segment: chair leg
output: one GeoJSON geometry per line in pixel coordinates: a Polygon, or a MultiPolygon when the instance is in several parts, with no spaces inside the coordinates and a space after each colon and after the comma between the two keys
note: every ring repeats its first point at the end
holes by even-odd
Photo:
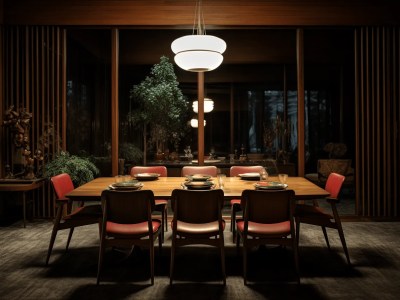
{"type": "Polygon", "coordinates": [[[240,237],[241,239],[239,231],[236,231],[236,239],[235,237],[236,241],[236,247],[239,248],[240,246],[240,237]]]}
{"type": "Polygon", "coordinates": [[[46,260],[46,265],[48,265],[49,259],[51,255],[54,244],[57,234],[58,230],[62,215],[63,206],[59,206],[57,210],[56,219],[55,219],[53,227],[50,241],[47,255],[46,260]]]}
{"type": "Polygon", "coordinates": [[[102,233],[102,220],[100,219],[98,224],[99,228],[99,239],[101,239],[102,233]]]}
{"type": "Polygon", "coordinates": [[[58,230],[58,229],[54,227],[52,232],[50,241],[47,255],[46,260],[46,265],[48,265],[50,256],[51,256],[51,254],[54,244],[57,234],[58,230]]]}
{"type": "Polygon", "coordinates": [[[103,239],[102,241],[101,239],[99,253],[98,266],[97,279],[96,284],[99,285],[101,269],[102,267],[104,253],[104,249],[105,247],[103,239]]]}
{"type": "Polygon", "coordinates": [[[159,249],[159,254],[160,258],[162,254],[162,243],[163,241],[161,239],[160,234],[158,235],[159,249]]]}
{"type": "Polygon", "coordinates": [[[161,221],[161,230],[160,234],[159,239],[161,239],[162,244],[164,241],[164,224],[166,223],[165,220],[165,211],[163,208],[161,216],[162,221],[161,219],[162,223],[161,221]]]}
{"type": "Polygon", "coordinates": [[[168,219],[167,221],[168,213],[168,205],[165,205],[164,213],[164,217],[165,231],[168,232],[168,219]]]}
{"type": "Polygon", "coordinates": [[[352,265],[351,264],[348,251],[345,239],[343,230],[340,224],[338,227],[338,230],[339,234],[342,244],[346,257],[348,264],[348,265],[352,265]]]}
{"type": "Polygon", "coordinates": [[[292,240],[292,244],[293,250],[294,260],[296,271],[298,284],[300,284],[300,273],[299,268],[298,251],[298,247],[297,243],[299,243],[294,239],[292,240]]]}
{"type": "Polygon", "coordinates": [[[173,233],[171,249],[171,253],[170,268],[170,285],[172,285],[173,281],[174,265],[175,251],[176,243],[176,239],[174,231],[173,233]]]}
{"type": "Polygon", "coordinates": [[[245,241],[243,244],[243,273],[244,285],[247,285],[247,249],[245,245],[245,241]]]}
{"type": "Polygon", "coordinates": [[[74,231],[74,227],[71,227],[69,233],[66,247],[66,251],[68,250],[71,239],[74,231]]]}
{"type": "Polygon", "coordinates": [[[322,229],[324,236],[328,249],[330,249],[330,245],[327,233],[326,228],[325,226],[322,226],[322,229]]]}
{"type": "Polygon", "coordinates": [[[151,238],[149,243],[150,243],[149,247],[150,255],[150,265],[151,281],[151,285],[154,285],[154,242],[153,238],[151,238]]]}
{"type": "Polygon", "coordinates": [[[224,242],[224,238],[222,234],[219,238],[220,240],[220,245],[221,263],[221,267],[223,279],[223,285],[226,285],[226,278],[225,261],[225,257],[224,242]]]}
{"type": "Polygon", "coordinates": [[[335,220],[336,226],[341,240],[342,246],[344,250],[348,264],[348,265],[352,265],[351,264],[347,247],[345,239],[343,230],[339,216],[335,205],[332,202],[332,209],[335,220]]]}
{"type": "Polygon", "coordinates": [[[236,235],[236,204],[233,204],[231,208],[231,227],[233,243],[235,243],[236,235]]]}
{"type": "Polygon", "coordinates": [[[297,219],[295,220],[296,226],[296,242],[298,248],[299,243],[300,227],[301,222],[297,219]]]}
{"type": "Polygon", "coordinates": [[[233,232],[233,230],[235,219],[235,214],[236,214],[234,210],[234,204],[232,204],[231,207],[231,218],[230,231],[233,232]]]}

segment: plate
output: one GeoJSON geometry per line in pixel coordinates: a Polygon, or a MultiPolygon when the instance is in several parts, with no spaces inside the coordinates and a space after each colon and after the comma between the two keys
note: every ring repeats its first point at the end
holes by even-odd
{"type": "Polygon", "coordinates": [[[202,190],[211,189],[214,185],[214,183],[210,181],[188,181],[190,182],[185,182],[184,185],[189,189],[198,190],[202,190]]]}
{"type": "Polygon", "coordinates": [[[192,175],[188,175],[186,176],[188,180],[193,181],[205,181],[209,180],[212,176],[203,174],[194,174],[192,175]]]}
{"type": "Polygon", "coordinates": [[[109,185],[110,190],[111,189],[118,190],[136,190],[141,188],[142,186],[143,188],[143,184],[136,181],[130,181],[128,182],[124,182],[116,183],[109,185]]]}
{"type": "Polygon", "coordinates": [[[258,182],[254,184],[254,185],[256,189],[271,190],[278,190],[285,189],[289,186],[287,184],[283,184],[279,182],[275,182],[269,181],[271,182],[258,182]]]}
{"type": "MultiPolygon", "coordinates": [[[[204,163],[209,164],[217,163],[221,161],[220,159],[206,159],[205,158],[204,163]]],[[[198,160],[192,160],[193,163],[197,164],[198,162],[198,160]]]]}
{"type": "Polygon", "coordinates": [[[137,173],[139,174],[134,174],[134,177],[138,180],[143,180],[141,181],[148,180],[154,180],[159,179],[157,178],[161,175],[157,173],[137,173]]]}
{"type": "Polygon", "coordinates": [[[260,174],[255,172],[251,172],[253,173],[245,173],[239,174],[237,175],[241,177],[241,179],[250,180],[259,180],[260,178],[260,174]]]}

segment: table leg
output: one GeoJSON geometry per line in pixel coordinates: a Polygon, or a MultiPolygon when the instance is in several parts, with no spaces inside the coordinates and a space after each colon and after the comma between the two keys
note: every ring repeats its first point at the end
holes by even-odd
{"type": "Polygon", "coordinates": [[[23,192],[23,227],[26,228],[26,194],[27,193],[23,192]]]}

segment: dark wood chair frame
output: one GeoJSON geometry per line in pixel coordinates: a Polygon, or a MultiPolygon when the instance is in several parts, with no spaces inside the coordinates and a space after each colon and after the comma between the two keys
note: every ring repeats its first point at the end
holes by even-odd
{"type": "Polygon", "coordinates": [[[170,284],[174,283],[173,282],[175,254],[177,248],[183,246],[197,244],[203,244],[217,247],[220,249],[221,263],[221,268],[223,280],[223,284],[226,285],[225,259],[224,240],[224,231],[225,223],[222,217],[222,210],[224,202],[224,193],[220,189],[204,191],[199,191],[179,190],[177,189],[172,192],[171,201],[174,213],[172,223],[172,243],[171,252],[170,275],[170,284]],[[216,231],[203,230],[202,226],[208,227],[206,225],[212,222],[218,222],[218,227],[216,231]],[[185,222],[185,227],[194,227],[198,229],[191,231],[179,231],[180,226],[179,222],[185,222]]]}
{"type": "MultiPolygon", "coordinates": [[[[297,242],[295,231],[294,212],[296,203],[295,200],[295,194],[293,190],[281,190],[277,191],[257,190],[246,190],[242,191],[241,204],[243,211],[243,220],[237,220],[244,222],[244,231],[236,230],[236,245],[239,249],[241,240],[243,241],[243,274],[244,284],[247,285],[247,255],[248,249],[257,246],[270,244],[277,245],[290,246],[293,250],[293,255],[297,278],[298,283],[300,283],[300,279],[297,242]],[[281,222],[283,221],[290,221],[290,233],[279,234],[275,235],[249,231],[249,222],[255,222],[267,225],[281,222]],[[280,212],[276,211],[276,201],[288,201],[284,206],[285,212],[280,212]],[[267,216],[267,211],[273,211],[273,214],[286,215],[282,220],[277,220],[275,216],[267,216]]],[[[283,205],[277,205],[280,207],[283,205]]]]}

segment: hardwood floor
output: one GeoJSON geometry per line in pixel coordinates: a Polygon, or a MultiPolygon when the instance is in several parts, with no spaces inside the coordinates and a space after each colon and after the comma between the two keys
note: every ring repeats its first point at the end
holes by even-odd
{"type": "Polygon", "coordinates": [[[49,220],[36,220],[28,223],[25,229],[18,223],[5,227],[0,227],[0,299],[242,299],[397,299],[400,292],[400,241],[398,237],[400,230],[400,222],[344,222],[343,225],[352,264],[351,268],[347,265],[337,232],[328,229],[332,250],[327,249],[322,232],[319,228],[302,224],[299,251],[301,279],[301,285],[296,284],[291,248],[264,247],[255,249],[249,254],[249,286],[243,286],[241,251],[237,252],[227,225],[225,235],[227,286],[222,285],[218,250],[212,247],[200,246],[178,249],[176,257],[176,274],[174,284],[169,286],[170,230],[167,234],[160,257],[156,250],[155,273],[155,284],[151,287],[148,260],[148,251],[144,249],[136,251],[128,258],[124,259],[125,253],[109,249],[105,256],[105,261],[100,285],[96,287],[96,280],[98,249],[98,227],[93,225],[76,229],[68,253],[64,251],[68,232],[60,232],[57,238],[49,266],[45,267],[45,259],[52,226],[49,220]]]}

